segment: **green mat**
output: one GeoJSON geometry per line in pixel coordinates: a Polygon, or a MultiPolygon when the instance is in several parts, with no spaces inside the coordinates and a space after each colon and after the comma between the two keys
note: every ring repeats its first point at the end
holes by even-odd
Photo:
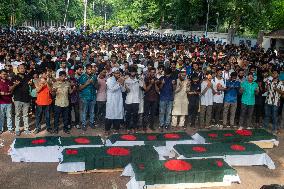
{"type": "Polygon", "coordinates": [[[73,136],[71,137],[60,137],[61,145],[62,146],[81,145],[103,145],[103,142],[100,136],[79,136],[75,137],[73,136]]]}
{"type": "Polygon", "coordinates": [[[14,146],[14,148],[34,147],[43,146],[41,147],[52,146],[60,146],[59,139],[59,137],[55,136],[46,136],[46,137],[28,138],[16,138],[14,146]]]}
{"type": "Polygon", "coordinates": [[[153,161],[145,163],[131,163],[133,170],[135,174],[135,179],[138,181],[145,181],[146,185],[163,184],[189,183],[195,183],[218,182],[223,182],[224,175],[235,175],[238,173],[231,167],[222,159],[202,159],[200,160],[181,160],[153,161]]]}

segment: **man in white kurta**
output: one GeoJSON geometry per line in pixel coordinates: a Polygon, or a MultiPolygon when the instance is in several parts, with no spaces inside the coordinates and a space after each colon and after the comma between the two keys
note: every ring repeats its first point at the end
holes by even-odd
{"type": "Polygon", "coordinates": [[[118,68],[113,68],[112,70],[113,76],[107,79],[107,84],[106,82],[107,88],[107,93],[106,112],[106,116],[105,131],[109,134],[110,134],[110,130],[112,126],[116,133],[119,133],[120,123],[124,116],[123,100],[122,96],[122,92],[126,91],[125,90],[124,86],[124,81],[118,68]]]}
{"type": "Polygon", "coordinates": [[[188,115],[188,104],[187,91],[189,83],[189,82],[186,78],[186,73],[183,69],[178,80],[177,81],[177,86],[175,92],[174,100],[173,104],[172,117],[172,124],[173,128],[176,128],[177,125],[179,125],[179,127],[184,127],[185,119],[185,115],[188,115]],[[178,116],[180,120],[178,124],[178,116]]]}

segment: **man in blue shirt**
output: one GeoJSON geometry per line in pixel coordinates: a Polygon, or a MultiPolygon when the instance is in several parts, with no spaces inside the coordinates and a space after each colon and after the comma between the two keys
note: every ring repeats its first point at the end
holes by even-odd
{"type": "Polygon", "coordinates": [[[87,128],[86,125],[86,119],[89,112],[90,127],[93,128],[95,127],[94,122],[94,111],[96,100],[96,99],[97,77],[92,73],[92,66],[91,64],[87,64],[86,67],[86,71],[79,79],[79,88],[80,92],[79,94],[81,102],[81,114],[82,128],[85,132],[87,128]]]}
{"type": "Polygon", "coordinates": [[[240,88],[240,83],[241,82],[237,81],[237,74],[236,72],[232,72],[230,75],[230,79],[225,82],[226,87],[225,91],[224,100],[223,121],[223,125],[229,127],[235,127],[235,123],[234,125],[235,119],[235,115],[237,107],[237,98],[238,92],[240,88]],[[227,117],[230,112],[230,125],[227,125],[227,117]]]}
{"type": "Polygon", "coordinates": [[[160,128],[162,132],[163,130],[163,128],[168,129],[170,125],[171,121],[171,115],[174,97],[173,91],[174,92],[176,86],[176,82],[174,78],[172,76],[172,70],[169,68],[168,67],[165,71],[165,76],[162,76],[160,79],[160,87],[159,85],[160,93],[160,105],[159,110],[160,128]]]}

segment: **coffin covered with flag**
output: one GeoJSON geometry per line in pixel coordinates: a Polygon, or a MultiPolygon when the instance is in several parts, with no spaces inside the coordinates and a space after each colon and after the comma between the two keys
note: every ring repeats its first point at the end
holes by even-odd
{"type": "Polygon", "coordinates": [[[256,145],[251,143],[215,143],[211,144],[180,144],[173,146],[173,150],[177,156],[178,159],[193,159],[216,158],[223,158],[229,165],[234,166],[245,166],[262,165],[266,165],[270,169],[275,169],[275,165],[271,158],[267,155],[263,149],[256,145]]]}
{"type": "Polygon", "coordinates": [[[125,168],[121,176],[129,176],[130,180],[127,184],[127,189],[142,189],[146,188],[149,189],[153,188],[158,189],[166,188],[173,189],[200,188],[202,187],[223,186],[228,186],[235,182],[240,184],[240,179],[236,171],[231,167],[222,159],[202,159],[198,160],[194,159],[189,159],[183,160],[171,159],[173,160],[158,161],[160,160],[144,163],[136,162],[132,163],[125,168]]]}
{"type": "Polygon", "coordinates": [[[146,133],[126,134],[115,134],[110,136],[106,141],[106,146],[129,146],[142,145],[163,146],[173,146],[176,144],[190,144],[194,143],[194,140],[185,132],[176,132],[172,133],[146,133]]]}
{"type": "Polygon", "coordinates": [[[132,162],[150,162],[159,159],[159,156],[152,146],[134,146],[132,147],[108,147],[86,148],[81,148],[75,149],[71,148],[64,149],[63,153],[63,159],[58,166],[57,170],[61,172],[78,172],[91,170],[124,168],[128,164],[132,162]]]}
{"type": "Polygon", "coordinates": [[[61,157],[62,157],[61,153],[63,149],[67,148],[86,147],[96,147],[103,146],[103,142],[100,136],[95,136],[73,137],[48,136],[44,137],[30,138],[16,138],[11,145],[9,152],[9,154],[12,158],[12,162],[59,162],[61,157]]]}
{"type": "Polygon", "coordinates": [[[203,131],[199,131],[191,137],[196,141],[196,142],[201,144],[208,143],[221,143],[246,142],[250,142],[255,144],[261,147],[262,148],[271,148],[274,146],[278,146],[279,142],[276,136],[270,133],[263,129],[254,129],[246,130],[248,129],[244,129],[242,130],[215,130],[203,131]]]}

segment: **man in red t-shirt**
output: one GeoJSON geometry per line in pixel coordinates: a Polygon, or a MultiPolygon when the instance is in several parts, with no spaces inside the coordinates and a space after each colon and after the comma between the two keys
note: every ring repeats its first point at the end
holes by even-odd
{"type": "Polygon", "coordinates": [[[4,130],[4,120],[6,116],[7,122],[7,127],[10,132],[13,132],[12,123],[11,113],[12,107],[12,101],[11,88],[13,84],[12,83],[9,79],[8,81],[8,74],[6,70],[1,70],[0,73],[0,133],[1,135],[4,130]]]}

